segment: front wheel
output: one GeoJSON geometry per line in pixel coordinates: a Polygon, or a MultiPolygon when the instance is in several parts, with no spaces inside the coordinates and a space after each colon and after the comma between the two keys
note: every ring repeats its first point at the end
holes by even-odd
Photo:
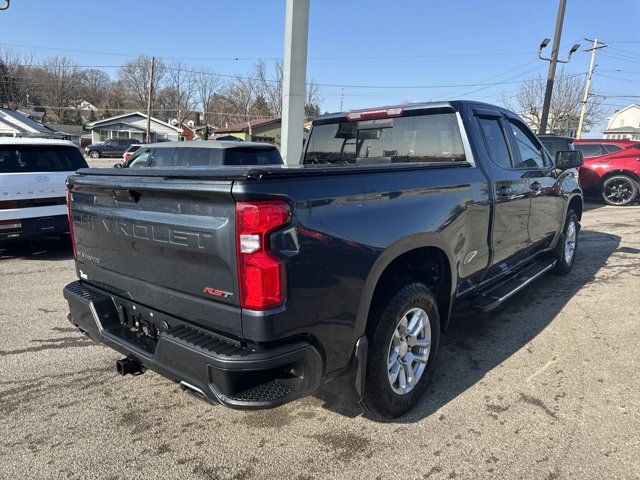
{"type": "Polygon", "coordinates": [[[367,330],[370,346],[368,354],[365,389],[363,400],[366,408],[375,415],[387,418],[395,418],[409,411],[416,405],[423,395],[434,370],[440,335],[440,321],[436,301],[430,290],[423,283],[409,283],[402,287],[372,316],[367,330]]]}
{"type": "Polygon", "coordinates": [[[609,205],[620,206],[628,205],[635,200],[638,194],[638,184],[631,178],[625,175],[617,175],[607,178],[602,185],[602,197],[605,203],[609,205]]]}
{"type": "Polygon", "coordinates": [[[573,210],[569,210],[567,213],[563,234],[558,243],[556,250],[556,264],[555,271],[561,275],[565,275],[572,269],[575,259],[578,243],[578,235],[580,228],[580,224],[577,216],[573,210]]]}
{"type": "Polygon", "coordinates": [[[93,159],[97,159],[101,157],[100,152],[95,150],[93,150],[89,152],[89,157],[93,159]]]}

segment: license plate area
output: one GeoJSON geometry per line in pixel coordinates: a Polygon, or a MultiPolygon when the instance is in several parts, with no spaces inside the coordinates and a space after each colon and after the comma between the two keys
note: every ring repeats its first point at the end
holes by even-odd
{"type": "Polygon", "coordinates": [[[155,350],[160,333],[171,328],[171,319],[170,317],[134,303],[122,300],[115,301],[118,317],[118,321],[112,321],[105,330],[109,333],[130,344],[148,353],[153,354],[155,350]]]}

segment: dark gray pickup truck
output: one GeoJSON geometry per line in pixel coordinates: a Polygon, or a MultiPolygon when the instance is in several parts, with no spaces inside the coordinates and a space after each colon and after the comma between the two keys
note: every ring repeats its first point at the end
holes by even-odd
{"type": "Polygon", "coordinates": [[[548,270],[566,274],[574,263],[583,204],[576,168],[583,162],[579,152],[558,152],[553,159],[517,115],[492,105],[458,101],[389,107],[328,115],[315,119],[300,165],[214,168],[83,169],[69,179],[69,205],[78,280],[63,289],[70,308],[69,320],[86,334],[126,355],[116,365],[121,374],[154,370],[212,401],[236,408],[270,408],[312,393],[323,385],[360,401],[374,415],[394,418],[413,408],[424,392],[434,369],[440,336],[448,327],[452,303],[464,301],[473,309],[490,311],[548,270]]]}

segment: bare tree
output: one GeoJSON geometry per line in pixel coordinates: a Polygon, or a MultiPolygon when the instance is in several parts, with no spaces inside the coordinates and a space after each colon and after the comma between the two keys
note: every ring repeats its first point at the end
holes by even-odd
{"type": "MultiPolygon", "coordinates": [[[[584,79],[582,75],[571,75],[560,71],[560,75],[556,76],[549,115],[548,131],[555,134],[566,135],[575,134],[578,124],[581,103],[584,90],[584,79]]],[[[519,114],[533,130],[538,132],[546,83],[546,77],[538,76],[529,80],[522,85],[515,96],[502,98],[505,106],[519,114]]],[[[602,102],[602,96],[592,93],[588,102],[583,131],[587,131],[603,117],[602,102]]]]}
{"type": "Polygon", "coordinates": [[[259,60],[255,65],[253,71],[252,76],[256,81],[260,96],[264,98],[269,108],[269,114],[275,117],[280,117],[282,113],[283,71],[283,63],[279,59],[274,66],[274,74],[273,78],[269,78],[266,65],[263,60],[259,60]]]}
{"type": "MultiPolygon", "coordinates": [[[[136,103],[137,108],[143,108],[146,104],[151,73],[151,57],[142,55],[124,64],[119,71],[119,78],[129,94],[136,103]]],[[[155,68],[153,91],[158,92],[164,78],[166,70],[164,63],[161,59],[156,59],[155,68]]]]}
{"type": "Polygon", "coordinates": [[[305,108],[305,116],[308,118],[312,118],[320,114],[320,104],[321,100],[320,95],[320,91],[319,87],[313,79],[308,82],[306,89],[305,108]]]}
{"type": "Polygon", "coordinates": [[[193,70],[188,69],[184,63],[180,62],[174,62],[166,67],[165,86],[159,94],[160,100],[167,114],[176,119],[179,125],[183,123],[189,115],[193,113],[197,107],[199,102],[198,89],[198,80],[197,73],[193,70]]]}
{"type": "Polygon", "coordinates": [[[76,106],[75,103],[80,93],[82,78],[82,72],[75,62],[66,57],[55,56],[44,60],[35,75],[39,89],[39,95],[42,101],[46,106],[48,113],[53,113],[57,120],[63,122],[69,120],[71,112],[70,110],[76,106]]]}
{"type": "Polygon", "coordinates": [[[202,119],[205,125],[212,121],[212,116],[209,110],[210,103],[213,97],[220,89],[222,85],[222,80],[212,72],[204,68],[200,68],[195,71],[194,76],[196,95],[197,100],[203,112],[203,117],[202,119]]]}
{"type": "Polygon", "coordinates": [[[28,101],[30,96],[35,98],[34,94],[39,86],[35,84],[34,65],[35,63],[32,54],[27,54],[10,49],[4,48],[0,50],[0,104],[7,104],[12,103],[16,108],[22,105],[33,103],[28,101]]]}
{"type": "Polygon", "coordinates": [[[81,83],[81,90],[82,100],[86,100],[94,105],[102,105],[108,97],[109,91],[112,83],[110,77],[103,71],[95,69],[87,69],[82,72],[81,83]]]}

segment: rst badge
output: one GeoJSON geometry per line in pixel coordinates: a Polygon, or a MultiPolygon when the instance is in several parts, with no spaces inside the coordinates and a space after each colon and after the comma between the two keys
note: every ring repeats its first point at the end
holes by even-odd
{"type": "Polygon", "coordinates": [[[217,297],[224,298],[229,298],[234,295],[233,293],[220,290],[209,287],[205,287],[203,290],[204,293],[217,297]]]}

